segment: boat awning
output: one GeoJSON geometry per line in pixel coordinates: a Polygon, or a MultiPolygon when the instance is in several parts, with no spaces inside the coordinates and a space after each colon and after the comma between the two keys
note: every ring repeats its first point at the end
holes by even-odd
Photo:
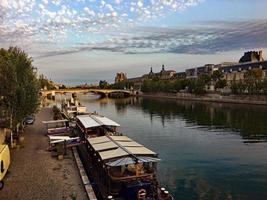
{"type": "Polygon", "coordinates": [[[49,139],[52,140],[67,140],[71,138],[68,136],[52,136],[48,135],[49,139]]]}
{"type": "Polygon", "coordinates": [[[63,119],[65,120],[55,120],[47,121],[43,121],[41,122],[45,124],[49,124],[58,123],[66,122],[69,120],[63,119]]]}
{"type": "Polygon", "coordinates": [[[95,115],[78,115],[77,118],[83,125],[86,128],[96,127],[103,126],[116,126],[116,127],[120,126],[119,124],[108,118],[103,116],[95,115]]]}
{"type": "MultiPolygon", "coordinates": [[[[125,165],[132,164],[136,163],[135,159],[134,159],[130,157],[122,157],[124,158],[120,158],[114,161],[109,161],[111,162],[105,163],[109,166],[113,166],[112,167],[116,166],[120,166],[125,165]]],[[[141,163],[150,162],[158,162],[162,159],[150,157],[144,157],[138,156],[137,159],[138,157],[138,161],[139,163],[143,162],[141,163]]]]}
{"type": "Polygon", "coordinates": [[[119,127],[120,125],[112,120],[104,116],[96,115],[91,115],[91,119],[92,118],[101,125],[110,126],[114,126],[119,127]]]}
{"type": "Polygon", "coordinates": [[[105,137],[94,137],[96,138],[92,138],[88,139],[89,143],[92,145],[102,143],[108,142],[111,140],[109,138],[105,137]]]}
{"type": "Polygon", "coordinates": [[[88,115],[78,115],[77,118],[82,124],[84,127],[85,128],[89,128],[102,126],[98,123],[88,115]]]}
{"type": "Polygon", "coordinates": [[[127,152],[120,148],[116,148],[118,149],[114,149],[100,152],[99,153],[102,160],[106,160],[114,158],[116,158],[124,156],[128,156],[129,154],[127,152]]]}
{"type": "Polygon", "coordinates": [[[117,148],[117,145],[115,143],[108,141],[110,142],[99,143],[94,145],[94,149],[97,151],[101,151],[109,149],[117,148]]]}
{"type": "Polygon", "coordinates": [[[102,137],[93,138],[89,138],[87,139],[90,145],[94,150],[94,151],[98,152],[101,159],[106,162],[110,164],[110,166],[117,166],[119,162],[120,163],[127,163],[136,162],[137,157],[139,162],[154,162],[158,161],[156,153],[152,151],[140,144],[134,141],[126,136],[100,136],[102,137]],[[114,162],[117,161],[114,165],[113,161],[114,162]],[[132,161],[130,160],[133,159],[132,161]]]}

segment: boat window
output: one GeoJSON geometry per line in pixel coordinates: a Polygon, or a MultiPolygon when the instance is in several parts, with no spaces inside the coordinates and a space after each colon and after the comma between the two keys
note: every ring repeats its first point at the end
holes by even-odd
{"type": "Polygon", "coordinates": [[[3,173],[5,171],[4,166],[4,162],[5,161],[1,160],[1,164],[0,169],[1,167],[1,173],[3,173]]]}

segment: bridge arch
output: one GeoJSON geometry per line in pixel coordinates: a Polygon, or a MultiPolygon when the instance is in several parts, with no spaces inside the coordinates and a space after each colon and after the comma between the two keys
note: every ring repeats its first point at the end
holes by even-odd
{"type": "Polygon", "coordinates": [[[42,91],[40,92],[42,96],[46,96],[47,97],[49,95],[61,94],[72,93],[93,93],[101,95],[101,97],[111,97],[115,95],[113,94],[119,94],[119,93],[124,95],[125,96],[129,96],[134,95],[134,92],[129,90],[124,90],[106,89],[58,89],[54,90],[48,90],[42,91]]]}

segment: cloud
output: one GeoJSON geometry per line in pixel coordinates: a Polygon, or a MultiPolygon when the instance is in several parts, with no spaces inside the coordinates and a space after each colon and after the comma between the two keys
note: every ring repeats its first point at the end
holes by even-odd
{"type": "Polygon", "coordinates": [[[193,27],[187,28],[170,28],[148,27],[143,27],[135,28],[123,33],[119,36],[114,36],[114,37],[104,41],[93,43],[80,43],[74,48],[45,54],[40,57],[46,57],[71,53],[70,54],[87,51],[102,51],[115,53],[132,54],[172,53],[181,54],[212,54],[225,51],[230,51],[244,49],[263,48],[267,48],[267,20],[254,20],[250,21],[220,21],[200,22],[193,27]]]}
{"type": "Polygon", "coordinates": [[[75,0],[71,1],[67,0],[22,0],[18,1],[14,0],[0,0],[0,26],[4,26],[6,29],[0,29],[0,37],[4,36],[6,40],[13,40],[22,37],[42,37],[46,36],[49,40],[52,38],[57,41],[58,36],[69,37],[72,36],[67,34],[70,32],[84,32],[88,31],[97,32],[105,30],[105,27],[111,27],[117,30],[119,27],[127,25],[139,24],[154,17],[158,17],[161,16],[168,11],[176,12],[198,4],[204,0],[157,0],[143,1],[139,0],[135,2],[123,1],[122,0],[108,1],[101,0],[101,1],[90,0],[89,2],[84,0],[75,0]],[[15,34],[19,29],[20,35],[15,38],[15,34]],[[25,25],[22,27],[16,27],[17,23],[25,25]],[[10,33],[13,36],[7,37],[10,33]]]}

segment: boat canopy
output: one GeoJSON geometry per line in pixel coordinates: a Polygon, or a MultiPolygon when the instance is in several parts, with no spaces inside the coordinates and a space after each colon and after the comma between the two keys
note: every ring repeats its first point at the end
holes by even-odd
{"type": "Polygon", "coordinates": [[[112,126],[119,127],[120,125],[112,120],[106,117],[97,115],[78,115],[77,118],[82,124],[85,128],[89,128],[103,126],[112,126]]]}
{"type": "Polygon", "coordinates": [[[96,115],[91,115],[91,119],[92,118],[97,122],[102,125],[109,126],[114,126],[119,127],[120,125],[112,120],[104,116],[96,115]]]}
{"type": "Polygon", "coordinates": [[[54,120],[46,121],[42,121],[43,124],[52,124],[57,123],[68,122],[68,120],[64,119],[62,120],[54,120]]]}
{"type": "MultiPolygon", "coordinates": [[[[107,165],[112,167],[117,166],[127,165],[136,163],[136,162],[133,158],[129,157],[122,157],[124,158],[120,158],[116,160],[108,162],[107,164],[106,162],[107,165]]],[[[162,159],[152,157],[138,156],[137,155],[138,161],[139,163],[152,162],[158,162],[162,159]]]]}
{"type": "Polygon", "coordinates": [[[134,141],[126,136],[100,136],[102,137],[90,138],[87,139],[90,145],[99,155],[102,161],[106,163],[106,165],[113,166],[118,166],[130,164],[138,162],[142,163],[145,162],[158,162],[160,159],[157,158],[157,154],[140,144],[134,141]]]}
{"type": "Polygon", "coordinates": [[[77,118],[82,124],[84,127],[85,128],[89,128],[102,126],[98,123],[88,115],[78,115],[77,118]]]}

